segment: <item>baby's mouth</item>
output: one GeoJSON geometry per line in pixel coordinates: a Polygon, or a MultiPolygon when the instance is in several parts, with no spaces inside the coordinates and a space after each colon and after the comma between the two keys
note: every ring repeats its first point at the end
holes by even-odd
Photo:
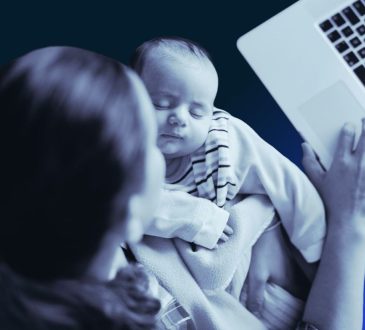
{"type": "Polygon", "coordinates": [[[177,133],[172,133],[168,132],[170,133],[163,133],[159,135],[162,137],[170,138],[179,139],[183,139],[183,136],[177,133]]]}

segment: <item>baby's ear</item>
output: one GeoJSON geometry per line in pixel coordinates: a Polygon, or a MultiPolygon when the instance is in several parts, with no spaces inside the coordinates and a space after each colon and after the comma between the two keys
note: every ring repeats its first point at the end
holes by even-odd
{"type": "Polygon", "coordinates": [[[136,243],[141,240],[144,233],[144,227],[143,220],[141,215],[141,211],[143,208],[142,201],[143,199],[138,195],[133,195],[130,199],[128,205],[128,214],[125,225],[125,234],[124,232],[125,241],[129,243],[136,243]]]}

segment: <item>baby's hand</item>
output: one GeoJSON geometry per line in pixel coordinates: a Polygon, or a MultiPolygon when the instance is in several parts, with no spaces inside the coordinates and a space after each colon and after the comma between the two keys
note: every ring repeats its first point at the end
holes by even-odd
{"type": "Polygon", "coordinates": [[[219,239],[219,242],[224,242],[228,241],[229,237],[230,236],[232,235],[234,231],[233,231],[232,227],[231,227],[227,224],[225,227],[221,236],[219,239]]]}
{"type": "MultiPolygon", "coordinates": [[[[214,250],[218,248],[218,244],[221,243],[227,242],[229,238],[234,232],[232,228],[227,223],[219,239],[217,244],[213,247],[213,251],[214,250]]],[[[205,247],[197,245],[195,248],[197,250],[201,249],[205,249],[205,247]]]]}

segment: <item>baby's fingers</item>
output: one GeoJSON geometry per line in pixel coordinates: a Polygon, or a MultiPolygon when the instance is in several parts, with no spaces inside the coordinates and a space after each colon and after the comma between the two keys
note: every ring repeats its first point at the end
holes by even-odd
{"type": "Polygon", "coordinates": [[[234,231],[233,231],[232,227],[231,227],[228,225],[226,225],[223,231],[224,233],[224,234],[228,235],[232,235],[234,231]]]}
{"type": "Polygon", "coordinates": [[[225,233],[222,233],[222,234],[219,240],[225,242],[227,242],[229,238],[225,233]]]}

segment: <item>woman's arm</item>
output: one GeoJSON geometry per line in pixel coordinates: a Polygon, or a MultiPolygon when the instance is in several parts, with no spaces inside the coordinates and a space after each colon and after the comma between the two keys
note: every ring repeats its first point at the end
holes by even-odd
{"type": "Polygon", "coordinates": [[[333,330],[340,329],[362,329],[363,287],[364,279],[365,247],[364,240],[354,238],[353,234],[329,230],[322,257],[319,268],[311,289],[306,305],[303,320],[312,323],[322,330],[329,329],[333,330]]]}
{"type": "Polygon", "coordinates": [[[303,144],[303,164],[311,180],[318,190],[325,204],[328,224],[328,232],[320,264],[308,298],[303,316],[303,320],[311,323],[322,330],[329,329],[333,330],[340,329],[361,329],[362,323],[363,294],[365,270],[365,125],[363,120],[363,130],[357,148],[353,151],[354,139],[354,130],[349,124],[342,130],[333,164],[327,173],[322,169],[313,152],[307,144],[303,144]]]}

